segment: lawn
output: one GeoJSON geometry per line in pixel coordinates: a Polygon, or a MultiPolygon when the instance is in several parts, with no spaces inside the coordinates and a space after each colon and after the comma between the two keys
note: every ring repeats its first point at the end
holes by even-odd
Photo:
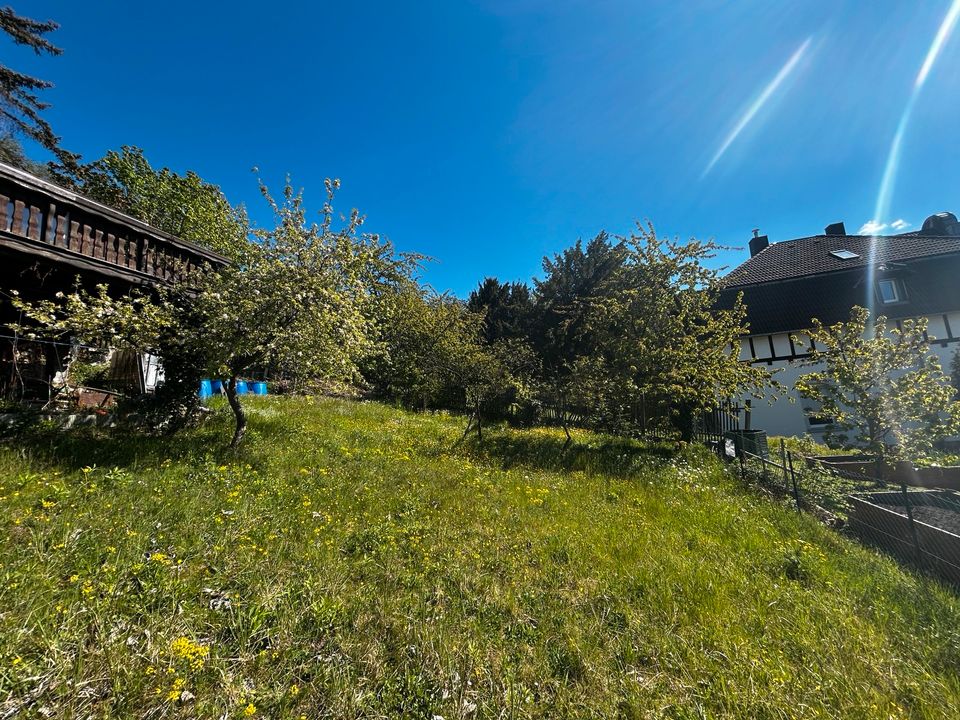
{"type": "Polygon", "coordinates": [[[378,404],[307,398],[250,398],[251,430],[239,452],[224,450],[231,420],[222,407],[205,426],[169,440],[90,430],[63,434],[39,427],[0,445],[0,717],[285,718],[629,718],[960,717],[960,606],[954,593],[745,488],[697,447],[680,452],[577,432],[575,446],[563,450],[563,431],[490,429],[481,444],[460,440],[463,418],[408,413],[378,404]]]}

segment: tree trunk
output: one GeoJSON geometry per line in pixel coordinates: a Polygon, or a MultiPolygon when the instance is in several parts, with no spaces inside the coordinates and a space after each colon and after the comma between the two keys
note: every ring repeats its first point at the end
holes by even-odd
{"type": "Polygon", "coordinates": [[[245,433],[247,422],[247,418],[239,400],[236,390],[237,376],[232,375],[226,385],[226,392],[228,401],[234,414],[236,423],[235,430],[230,446],[232,448],[236,448],[241,441],[245,433]]]}
{"type": "Polygon", "coordinates": [[[474,426],[475,414],[473,409],[468,417],[468,421],[461,439],[465,439],[469,435],[472,430],[474,426]]]}
{"type": "Polygon", "coordinates": [[[476,422],[477,436],[479,441],[482,441],[482,435],[481,412],[480,403],[479,399],[476,403],[476,407],[475,411],[476,417],[476,422]]]}

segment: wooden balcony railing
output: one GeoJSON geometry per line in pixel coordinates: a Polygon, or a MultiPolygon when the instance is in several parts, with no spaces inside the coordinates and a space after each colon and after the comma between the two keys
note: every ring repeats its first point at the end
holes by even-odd
{"type": "Polygon", "coordinates": [[[139,284],[169,282],[184,276],[202,264],[223,265],[227,260],[218,254],[151,227],[145,223],[11,166],[0,163],[0,246],[41,256],[47,259],[139,284]]]}

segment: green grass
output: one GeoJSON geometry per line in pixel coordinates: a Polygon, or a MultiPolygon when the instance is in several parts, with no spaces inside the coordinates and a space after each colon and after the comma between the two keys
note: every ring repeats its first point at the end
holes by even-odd
{"type": "Polygon", "coordinates": [[[330,400],[251,398],[251,431],[237,454],[223,450],[231,419],[221,410],[207,425],[171,440],[90,431],[62,434],[39,428],[0,447],[0,717],[19,709],[18,717],[267,718],[628,718],[959,717],[960,713],[960,607],[954,594],[792,511],[752,494],[696,447],[682,452],[578,433],[575,446],[564,451],[562,431],[490,429],[483,445],[460,440],[462,418],[404,413],[381,405],[330,400]]]}

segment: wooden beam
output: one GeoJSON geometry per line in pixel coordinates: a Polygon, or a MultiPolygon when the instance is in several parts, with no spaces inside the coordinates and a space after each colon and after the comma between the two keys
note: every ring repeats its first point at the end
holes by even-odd
{"type": "Polygon", "coordinates": [[[134,270],[126,269],[100,261],[38,241],[33,241],[27,238],[15,236],[8,232],[0,232],[0,248],[4,248],[32,256],[38,257],[55,262],[61,265],[66,265],[101,275],[107,278],[119,279],[132,285],[155,285],[157,279],[134,270]]]}
{"type": "Polygon", "coordinates": [[[25,204],[19,200],[14,200],[14,204],[13,219],[10,231],[18,235],[23,235],[23,215],[25,208],[25,204]]]}

